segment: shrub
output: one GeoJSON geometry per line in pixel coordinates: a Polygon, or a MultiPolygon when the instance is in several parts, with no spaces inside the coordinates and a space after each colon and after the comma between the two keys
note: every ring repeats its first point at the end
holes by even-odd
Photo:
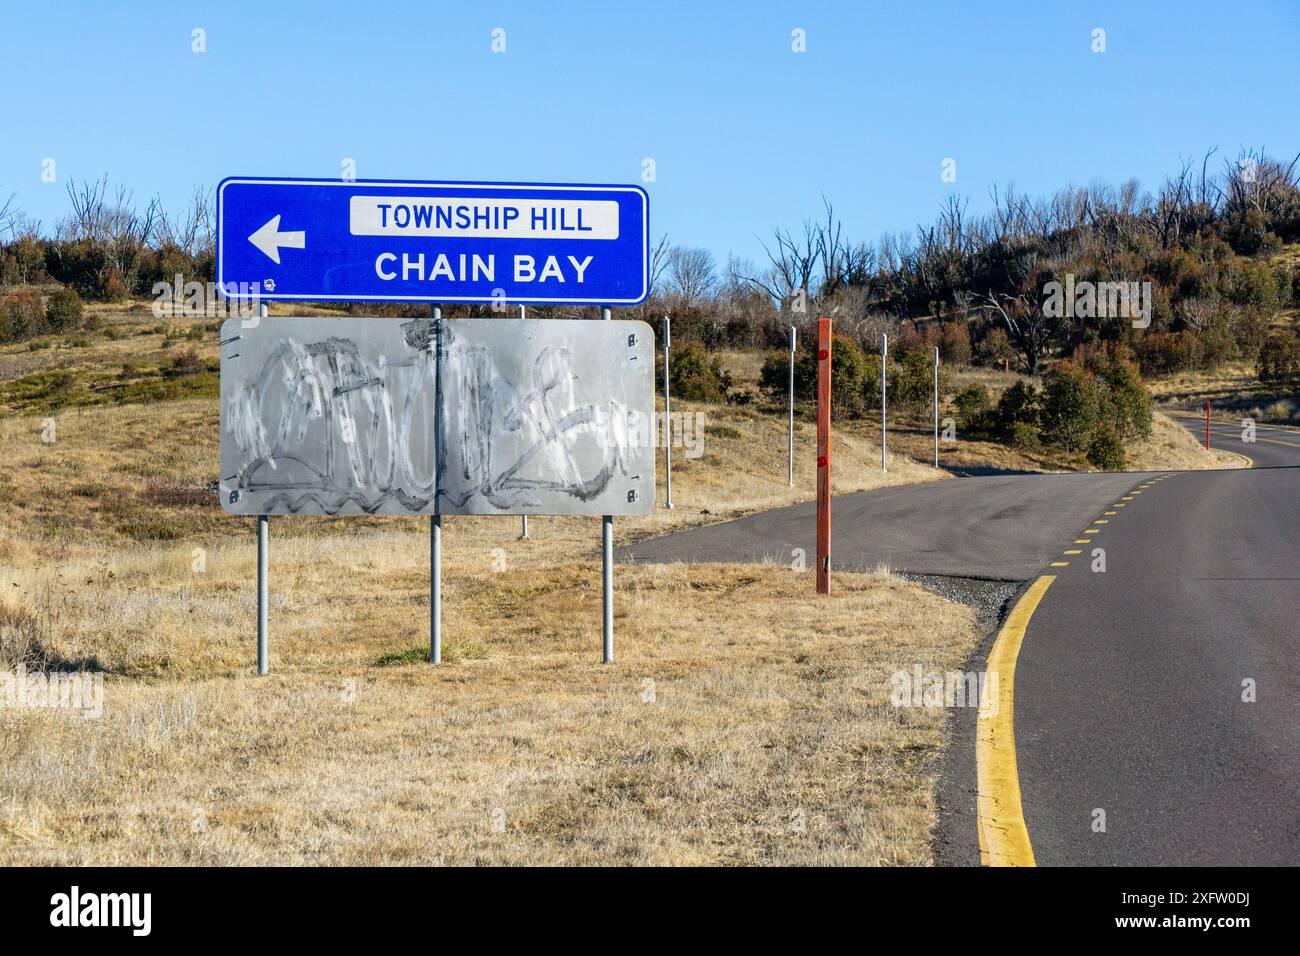
{"type": "Polygon", "coordinates": [[[1122,441],[1129,442],[1148,438],[1151,432],[1152,416],[1152,401],[1136,369],[1131,363],[1114,358],[1100,369],[1099,377],[1104,387],[1104,406],[1101,412],[1107,424],[1114,428],[1122,441]]]}
{"type": "MultiPolygon", "coordinates": [[[[881,395],[881,364],[878,356],[864,352],[864,362],[862,379],[860,389],[863,405],[863,414],[879,407],[881,395]]],[[[891,390],[890,395],[894,394],[897,377],[897,372],[892,366],[889,372],[888,384],[891,390]]]]}
{"type": "Polygon", "coordinates": [[[1034,427],[1024,422],[1015,422],[1012,426],[1009,437],[1009,442],[1013,447],[1023,451],[1033,451],[1042,448],[1038,433],[1034,427]]]}
{"type": "Polygon", "coordinates": [[[954,366],[969,366],[972,358],[972,346],[968,327],[965,321],[945,323],[939,345],[941,357],[944,364],[954,366]]]}
{"type": "MultiPolygon", "coordinates": [[[[904,352],[899,366],[893,370],[889,382],[891,403],[914,406],[928,406],[932,399],[933,387],[933,356],[930,351],[914,351],[904,352]]],[[[947,389],[947,372],[941,367],[940,372],[940,387],[941,393],[947,389]]]]}
{"type": "Polygon", "coordinates": [[[1258,254],[1268,246],[1270,238],[1276,243],[1276,237],[1270,234],[1267,221],[1263,213],[1257,209],[1252,208],[1229,219],[1222,228],[1223,235],[1236,252],[1242,255],[1253,256],[1258,254]]]}
{"type": "Polygon", "coordinates": [[[1257,376],[1264,382],[1282,382],[1300,373],[1300,339],[1294,332],[1280,331],[1269,334],[1259,349],[1256,367],[1257,376]]]}
{"type": "Polygon", "coordinates": [[[167,367],[167,375],[171,377],[179,377],[196,374],[204,368],[195,348],[191,348],[180,352],[173,356],[167,367]]]}
{"type": "Polygon", "coordinates": [[[112,302],[121,302],[129,299],[129,289],[121,274],[115,269],[110,269],[105,271],[98,285],[99,296],[105,301],[112,302]]]}
{"type": "MultiPolygon", "coordinates": [[[[859,346],[848,336],[838,334],[833,336],[831,389],[832,397],[832,409],[835,414],[858,418],[863,412],[868,396],[865,390],[868,383],[873,383],[878,396],[878,377],[872,378],[869,371],[871,365],[859,346]]],[[[805,401],[816,401],[818,368],[817,351],[815,347],[803,347],[795,354],[794,383],[796,396],[805,401]]],[[[760,385],[773,396],[785,393],[788,385],[788,353],[773,353],[767,359],[760,374],[760,385]]]]}
{"type": "Polygon", "coordinates": [[[976,357],[979,364],[994,367],[1001,367],[1005,359],[1011,358],[1014,352],[1005,331],[998,327],[994,327],[987,332],[976,349],[976,357]]]}
{"type": "MultiPolygon", "coordinates": [[[[675,350],[671,357],[670,368],[670,385],[674,396],[684,400],[721,403],[727,401],[732,384],[731,376],[722,368],[720,357],[709,354],[700,344],[690,343],[675,350]]],[[[656,379],[662,382],[662,366],[656,379]]]]}
{"type": "Polygon", "coordinates": [[[769,352],[766,356],[760,371],[759,382],[760,389],[775,398],[786,394],[789,387],[789,352],[769,352]]]}
{"type": "Polygon", "coordinates": [[[1172,372],[1192,370],[1201,367],[1204,351],[1200,338],[1193,331],[1184,331],[1176,333],[1149,332],[1136,341],[1135,349],[1142,374],[1164,374],[1172,372]]]}
{"type": "Polygon", "coordinates": [[[0,333],[4,332],[7,326],[7,337],[15,342],[46,332],[45,314],[40,294],[35,289],[23,288],[8,293],[0,303],[0,313],[5,317],[0,322],[0,333]]]}
{"type": "Polygon", "coordinates": [[[1001,434],[1011,437],[1017,424],[1023,424],[1036,429],[1040,421],[1040,397],[1032,384],[1021,379],[1004,391],[1000,397],[995,411],[993,415],[996,428],[1001,434]]]}
{"type": "Polygon", "coordinates": [[[987,389],[982,384],[973,384],[961,390],[955,397],[954,402],[964,422],[969,423],[971,418],[989,410],[991,406],[991,398],[987,389]]]}
{"type": "Polygon", "coordinates": [[[1087,448],[1087,461],[1098,468],[1110,471],[1122,471],[1125,466],[1125,454],[1123,442],[1117,429],[1108,423],[1102,423],[1095,429],[1087,448]]]}
{"type": "Polygon", "coordinates": [[[1041,428],[1045,438],[1052,443],[1073,451],[1085,450],[1101,420],[1101,395],[1095,378],[1071,361],[1057,363],[1044,377],[1044,387],[1042,399],[1041,428]]]}
{"type": "Polygon", "coordinates": [[[71,288],[57,291],[51,295],[46,307],[45,318],[50,329],[55,332],[66,332],[81,328],[83,323],[83,305],[80,296],[71,288]]]}
{"type": "MultiPolygon", "coordinates": [[[[862,416],[866,404],[863,383],[870,381],[868,369],[872,364],[852,338],[844,335],[834,335],[832,351],[831,400],[833,414],[855,417],[862,416]]],[[[816,356],[814,350],[809,350],[813,366],[813,390],[815,395],[816,383],[815,370],[816,356]]]]}

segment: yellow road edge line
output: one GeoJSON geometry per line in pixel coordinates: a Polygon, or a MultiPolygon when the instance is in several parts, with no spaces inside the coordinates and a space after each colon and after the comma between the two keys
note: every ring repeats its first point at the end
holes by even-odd
{"type": "Polygon", "coordinates": [[[1077,539],[1072,543],[1077,544],[1082,544],[1091,543],[1091,539],[1077,539]]]}
{"type": "Polygon", "coordinates": [[[1031,617],[1056,576],[1041,575],[1017,602],[996,638],[987,662],[988,673],[996,675],[995,691],[981,700],[976,732],[977,787],[977,826],[982,864],[990,866],[1036,866],[1023,814],[1015,751],[1013,702],[1016,660],[1031,617]]]}
{"type": "Polygon", "coordinates": [[[1093,524],[1104,525],[1109,523],[1109,519],[1096,519],[1093,524]]]}
{"type": "Polygon", "coordinates": [[[1094,534],[1099,533],[1100,529],[1098,528],[1090,528],[1081,533],[1086,534],[1094,534]]]}
{"type": "Polygon", "coordinates": [[[1052,562],[1050,566],[1053,567],[1065,567],[1069,566],[1069,561],[1059,561],[1057,562],[1052,562]]]}
{"type": "Polygon", "coordinates": [[[1076,555],[1081,554],[1081,550],[1077,549],[1068,549],[1062,552],[1067,555],[1076,555]]]}
{"type": "Polygon", "coordinates": [[[1254,459],[1249,456],[1239,452],[1234,452],[1223,449],[1215,449],[1225,454],[1240,458],[1246,463],[1243,470],[1254,468],[1254,459]]]}
{"type": "Polygon", "coordinates": [[[1104,512],[1104,514],[1109,516],[1113,516],[1117,514],[1117,512],[1113,511],[1108,511],[1104,512]]]}

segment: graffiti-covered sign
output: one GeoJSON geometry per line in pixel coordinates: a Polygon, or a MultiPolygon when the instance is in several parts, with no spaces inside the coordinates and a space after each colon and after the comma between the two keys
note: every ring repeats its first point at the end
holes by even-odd
{"type": "Polygon", "coordinates": [[[347,317],[263,317],[258,320],[228,319],[221,330],[221,501],[234,514],[520,514],[641,515],[652,510],[654,494],[654,343],[650,326],[634,321],[461,319],[450,320],[347,317]]]}

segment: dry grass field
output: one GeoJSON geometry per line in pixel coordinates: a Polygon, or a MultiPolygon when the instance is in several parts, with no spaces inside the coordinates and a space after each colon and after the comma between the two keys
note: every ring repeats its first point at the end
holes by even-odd
{"type": "MultiPolygon", "coordinates": [[[[254,675],[255,548],[250,521],[226,516],[205,486],[217,476],[218,408],[208,396],[5,415],[0,426],[0,649],[6,671],[105,671],[103,716],[90,720],[75,712],[0,707],[0,863],[593,863],[928,863],[934,758],[943,746],[944,711],[889,705],[890,673],[958,669],[978,638],[972,612],[890,575],[839,575],[831,598],[816,598],[811,575],[785,566],[619,567],[615,665],[600,665],[598,521],[534,518],[529,541],[518,540],[518,518],[452,518],[445,521],[444,667],[428,666],[428,531],[423,518],[272,519],[271,676],[254,675]]],[[[681,411],[707,411],[703,457],[675,453],[674,510],[615,524],[619,543],[677,526],[721,519],[811,495],[812,468],[800,467],[797,488],[786,487],[784,423],[745,409],[682,406],[681,411]]],[[[878,446],[846,432],[836,441],[837,491],[879,485],[878,446]]],[[[887,481],[929,480],[942,474],[900,458],[887,481]]],[[[811,459],[812,428],[802,425],[800,461],[811,459]]]]}

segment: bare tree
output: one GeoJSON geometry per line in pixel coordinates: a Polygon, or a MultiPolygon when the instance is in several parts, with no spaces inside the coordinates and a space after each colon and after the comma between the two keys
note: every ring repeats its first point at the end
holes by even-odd
{"type": "Polygon", "coordinates": [[[649,281],[650,285],[648,293],[652,294],[659,290],[660,280],[668,264],[668,258],[671,250],[669,244],[669,236],[665,233],[660,238],[651,252],[649,281]]]}
{"type": "Polygon", "coordinates": [[[1189,328],[1200,331],[1208,327],[1220,312],[1219,296],[1212,294],[1208,298],[1191,297],[1183,299],[1178,305],[1175,311],[1176,317],[1189,328]]]}
{"type": "Polygon", "coordinates": [[[739,278],[766,294],[785,309],[797,293],[801,293],[802,304],[805,309],[812,299],[811,281],[821,256],[818,227],[805,220],[802,238],[780,228],[774,230],[775,249],[760,241],[771,265],[765,273],[740,276],[739,278]]]}
{"type": "Polygon", "coordinates": [[[213,212],[213,193],[210,186],[194,185],[187,204],[181,215],[173,218],[160,210],[154,238],[160,243],[171,243],[191,258],[211,249],[215,240],[215,228],[213,212]]]}
{"type": "Polygon", "coordinates": [[[822,198],[825,216],[824,222],[816,226],[816,249],[822,265],[822,278],[818,294],[831,297],[842,285],[847,284],[850,265],[851,246],[843,239],[843,223],[835,217],[832,205],[823,194],[822,198]]]}
{"type": "Polygon", "coordinates": [[[19,210],[14,204],[17,194],[13,193],[0,204],[0,235],[8,234],[13,232],[20,216],[19,210]]]}
{"type": "Polygon", "coordinates": [[[115,270],[124,282],[129,282],[139,255],[153,236],[158,225],[161,210],[157,198],[151,200],[142,212],[136,209],[133,194],[124,186],[120,186],[110,195],[109,181],[107,175],[96,181],[69,181],[67,191],[73,212],[59,226],[60,239],[88,243],[102,250],[111,269],[115,270]]]}
{"type": "Polygon", "coordinates": [[[1225,163],[1223,212],[1230,216],[1256,211],[1268,219],[1282,213],[1297,201],[1296,169],[1300,155],[1286,164],[1266,157],[1261,150],[1242,150],[1235,163],[1225,163]]]}
{"type": "Polygon", "coordinates": [[[705,249],[674,247],[668,257],[667,271],[672,292],[687,305],[694,305],[713,294],[717,285],[717,269],[712,253],[705,249]]]}
{"type": "Polygon", "coordinates": [[[1017,258],[1010,268],[1009,276],[1014,293],[990,291],[976,298],[982,300],[979,306],[998,319],[1005,328],[1012,343],[1025,358],[1028,374],[1037,376],[1040,363],[1050,344],[1053,332],[1052,319],[1047,316],[1040,302],[1040,277],[1037,253],[1030,253],[1017,258]]]}

